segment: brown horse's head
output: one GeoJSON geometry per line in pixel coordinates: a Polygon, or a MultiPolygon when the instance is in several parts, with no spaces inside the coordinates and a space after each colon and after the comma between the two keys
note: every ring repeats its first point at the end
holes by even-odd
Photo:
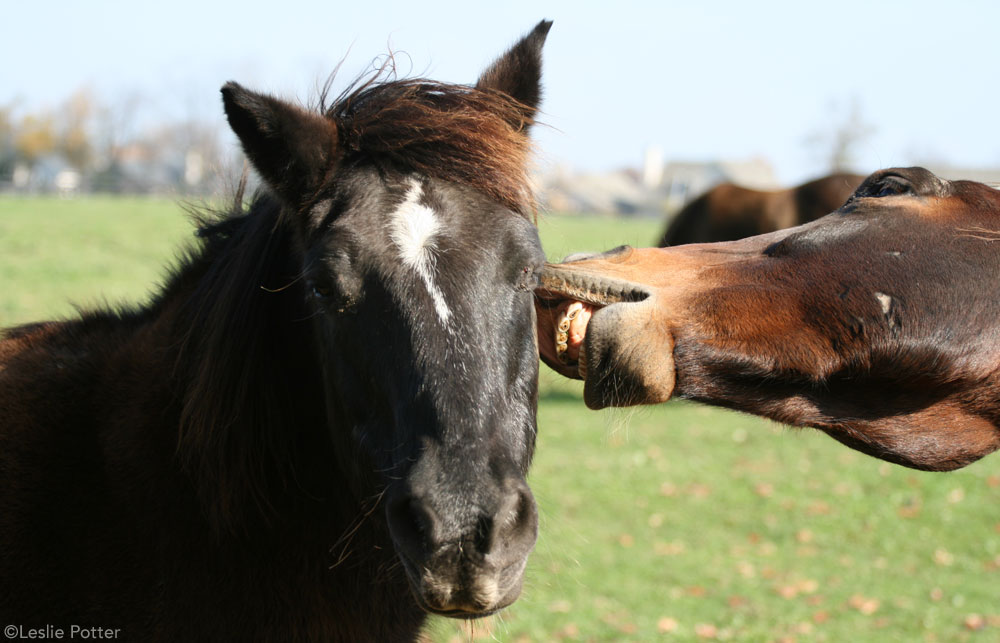
{"type": "Polygon", "coordinates": [[[567,376],[586,376],[585,397],[589,407],[656,403],[678,396],[753,412],[795,425],[817,427],[848,445],[881,458],[921,469],[943,470],[960,467],[1000,447],[1000,195],[998,191],[980,183],[944,180],[921,168],[880,170],[866,179],[842,208],[810,224],[737,241],[656,249],[621,248],[602,255],[548,267],[539,293],[540,335],[545,361],[567,376]],[[589,303],[572,322],[561,361],[552,343],[552,324],[571,299],[589,303]]]}
{"type": "Polygon", "coordinates": [[[544,258],[533,222],[533,206],[526,174],[529,129],[539,101],[540,51],[551,23],[543,22],[485,72],[474,87],[411,79],[367,83],[341,97],[325,113],[315,113],[231,83],[222,89],[226,114],[247,155],[281,205],[280,225],[288,229],[295,251],[287,282],[269,283],[271,294],[254,293],[288,305],[280,312],[313,349],[322,379],[320,403],[341,467],[354,472],[350,494],[381,498],[389,535],[418,603],[428,611],[451,616],[476,617],[506,606],[518,596],[528,555],[537,537],[536,505],[525,480],[535,444],[538,363],[532,291],[544,258]]]}

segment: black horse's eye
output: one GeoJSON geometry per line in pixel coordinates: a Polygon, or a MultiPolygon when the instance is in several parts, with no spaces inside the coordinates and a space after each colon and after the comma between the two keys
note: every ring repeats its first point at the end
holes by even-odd
{"type": "Polygon", "coordinates": [[[521,268],[516,281],[518,290],[534,290],[540,283],[540,278],[536,266],[532,265],[528,265],[521,268]]]}
{"type": "Polygon", "coordinates": [[[327,299],[332,296],[333,293],[331,289],[325,286],[315,283],[310,283],[310,293],[314,298],[322,300],[327,299]]]}

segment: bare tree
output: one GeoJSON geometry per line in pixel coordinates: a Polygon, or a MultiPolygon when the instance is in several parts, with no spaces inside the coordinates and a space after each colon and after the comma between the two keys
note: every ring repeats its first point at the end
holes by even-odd
{"type": "Polygon", "coordinates": [[[14,146],[18,159],[32,167],[42,158],[56,150],[57,138],[55,120],[51,112],[46,110],[35,113],[29,113],[22,117],[14,132],[14,146]]]}
{"type": "Polygon", "coordinates": [[[0,182],[7,180],[12,175],[14,166],[16,159],[16,153],[14,139],[13,104],[8,104],[0,106],[0,182]]]}
{"type": "Polygon", "coordinates": [[[81,88],[72,94],[62,105],[58,111],[58,148],[64,158],[79,171],[85,172],[90,169],[94,157],[93,132],[93,122],[99,108],[89,88],[81,88]]]}
{"type": "Polygon", "coordinates": [[[816,155],[821,157],[826,168],[831,172],[838,172],[856,170],[855,162],[858,148],[870,139],[876,129],[864,119],[859,97],[853,96],[846,111],[835,102],[831,103],[828,111],[830,115],[825,124],[807,137],[805,143],[816,155]]]}

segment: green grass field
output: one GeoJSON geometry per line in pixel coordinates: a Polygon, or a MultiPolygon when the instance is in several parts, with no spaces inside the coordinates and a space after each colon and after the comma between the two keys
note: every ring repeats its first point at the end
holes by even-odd
{"type": "MultiPolygon", "coordinates": [[[[502,614],[473,624],[434,619],[427,631],[428,640],[573,641],[723,640],[744,641],[1000,641],[1000,454],[948,475],[921,473],[873,460],[814,432],[788,429],[740,414],[676,402],[653,408],[595,413],[584,409],[579,386],[544,370],[542,377],[538,451],[530,482],[540,505],[541,531],[521,599],[502,614]]],[[[192,230],[179,206],[167,201],[95,198],[69,201],[7,198],[0,201],[0,325],[75,313],[72,303],[139,301],[147,296],[192,230]]],[[[651,243],[658,231],[656,222],[551,216],[539,226],[548,255],[556,259],[572,251],[651,243]]]]}

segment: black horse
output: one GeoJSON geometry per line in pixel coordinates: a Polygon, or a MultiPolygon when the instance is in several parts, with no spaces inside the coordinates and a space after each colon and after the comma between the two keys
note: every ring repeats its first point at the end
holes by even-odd
{"type": "Polygon", "coordinates": [[[359,83],[318,114],[230,83],[221,90],[229,122],[268,189],[245,210],[202,223],[200,243],[150,305],[138,309],[84,313],[79,319],[14,327],[0,342],[0,622],[19,627],[112,627],[120,641],[413,640],[429,612],[466,618],[489,614],[516,600],[537,531],[536,505],[525,481],[536,436],[537,363],[532,292],[544,257],[532,222],[534,207],[526,176],[527,133],[540,98],[540,51],[551,23],[543,22],[483,73],[475,87],[389,78],[359,83]]]}

